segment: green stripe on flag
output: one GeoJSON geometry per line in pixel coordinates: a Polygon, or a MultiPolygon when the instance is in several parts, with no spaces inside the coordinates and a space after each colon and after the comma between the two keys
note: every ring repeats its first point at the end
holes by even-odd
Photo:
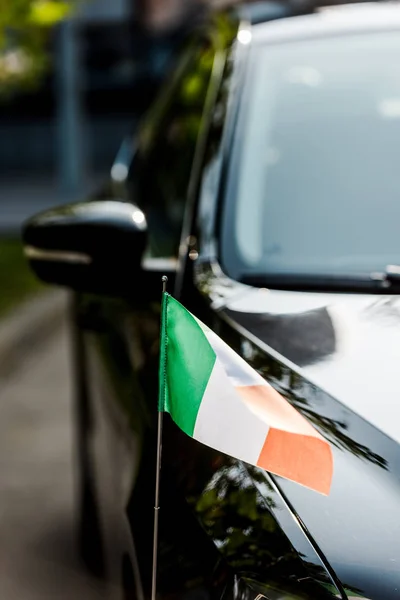
{"type": "Polygon", "coordinates": [[[165,389],[166,383],[166,349],[167,343],[166,328],[167,306],[170,295],[164,291],[162,295],[161,310],[160,339],[160,352],[159,375],[159,394],[158,411],[164,412],[165,397],[166,393],[165,389]]]}
{"type": "Polygon", "coordinates": [[[198,411],[214,365],[216,358],[215,353],[194,317],[176,300],[168,294],[164,294],[162,309],[160,358],[160,388],[159,409],[169,412],[175,423],[188,435],[193,436],[198,411]]]}

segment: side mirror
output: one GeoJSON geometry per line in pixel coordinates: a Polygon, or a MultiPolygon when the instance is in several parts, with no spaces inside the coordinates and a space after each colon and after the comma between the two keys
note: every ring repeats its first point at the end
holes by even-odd
{"type": "Polygon", "coordinates": [[[111,200],[103,200],[68,204],[36,215],[26,223],[23,229],[24,252],[35,274],[42,280],[48,283],[64,286],[80,291],[117,295],[133,291],[134,280],[140,269],[147,238],[147,224],[143,212],[135,206],[127,202],[111,200]]]}

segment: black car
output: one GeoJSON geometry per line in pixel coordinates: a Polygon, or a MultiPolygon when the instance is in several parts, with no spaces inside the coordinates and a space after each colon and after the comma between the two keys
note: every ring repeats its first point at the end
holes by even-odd
{"type": "Polygon", "coordinates": [[[89,201],[56,208],[33,218],[24,229],[25,253],[41,279],[71,288],[76,400],[77,443],[80,471],[82,549],[89,566],[109,579],[111,597],[139,598],[148,598],[151,590],[161,276],[168,275],[168,291],[211,328],[298,409],[331,444],[335,461],[331,492],[327,497],[221,454],[185,436],[166,415],[164,420],[157,586],[158,597],[238,599],[361,598],[388,600],[400,597],[400,419],[397,396],[400,350],[400,7],[395,2],[324,8],[311,14],[250,26],[229,13],[214,14],[187,46],[173,75],[115,165],[110,183],[89,201]]]}

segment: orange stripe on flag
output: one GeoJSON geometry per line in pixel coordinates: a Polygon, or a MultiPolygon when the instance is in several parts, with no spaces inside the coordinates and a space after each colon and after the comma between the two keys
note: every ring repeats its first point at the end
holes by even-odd
{"type": "Polygon", "coordinates": [[[267,385],[243,386],[235,388],[251,410],[269,426],[269,430],[257,461],[257,465],[271,472],[294,481],[324,494],[329,494],[333,472],[333,459],[330,445],[308,421],[285,399],[273,388],[267,385]]]}
{"type": "Polygon", "coordinates": [[[333,470],[333,463],[331,450],[329,444],[323,440],[312,437],[271,428],[267,436],[263,448],[257,461],[257,465],[273,473],[287,478],[326,495],[329,495],[333,470]]]}

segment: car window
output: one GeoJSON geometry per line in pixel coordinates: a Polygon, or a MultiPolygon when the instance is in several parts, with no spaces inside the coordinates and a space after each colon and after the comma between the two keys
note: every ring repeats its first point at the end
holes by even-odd
{"type": "Polygon", "coordinates": [[[400,265],[400,245],[398,227],[400,216],[400,172],[397,159],[400,149],[400,35],[397,31],[295,41],[284,44],[255,46],[251,52],[231,156],[225,201],[225,216],[223,228],[222,261],[227,271],[236,278],[251,275],[274,274],[345,277],[384,271],[387,265],[400,265]]]}
{"type": "Polygon", "coordinates": [[[215,17],[211,27],[189,43],[181,55],[174,74],[149,112],[140,129],[137,140],[137,150],[135,158],[135,168],[132,175],[136,189],[135,197],[139,198],[147,217],[150,237],[149,252],[151,256],[177,256],[185,204],[193,159],[212,71],[215,53],[231,39],[233,30],[231,25],[228,36],[225,31],[225,22],[228,18],[220,15],[215,17]]]}
{"type": "Polygon", "coordinates": [[[177,254],[187,190],[195,148],[211,73],[214,55],[213,49],[202,40],[186,48],[175,73],[173,81],[168,84],[150,111],[139,132],[135,160],[135,169],[132,174],[137,196],[145,212],[149,227],[149,251],[151,256],[173,256],[177,254]]]}
{"type": "Polygon", "coordinates": [[[240,68],[236,59],[237,53],[233,48],[227,54],[221,81],[219,87],[207,136],[205,150],[202,163],[202,170],[198,193],[198,205],[195,224],[195,234],[203,257],[212,255],[215,251],[214,244],[214,234],[218,213],[217,209],[218,193],[223,165],[223,154],[222,150],[227,131],[228,108],[236,97],[242,81],[240,74],[240,68]]]}

